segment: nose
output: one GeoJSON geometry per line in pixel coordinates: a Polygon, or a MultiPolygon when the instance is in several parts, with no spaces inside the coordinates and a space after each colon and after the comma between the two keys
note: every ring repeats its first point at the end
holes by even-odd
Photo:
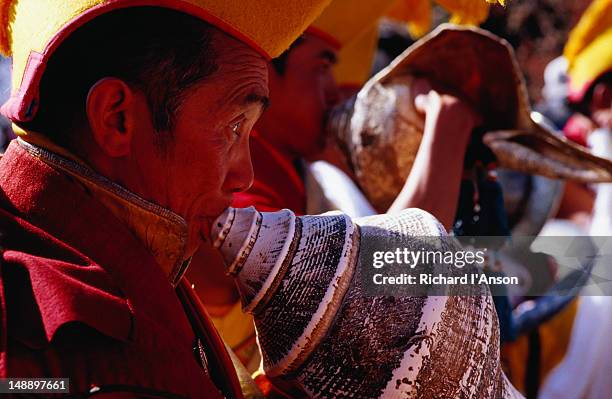
{"type": "Polygon", "coordinates": [[[341,96],[339,87],[332,74],[329,75],[325,81],[324,86],[324,99],[326,107],[330,109],[337,105],[340,102],[341,96]]]}
{"type": "Polygon", "coordinates": [[[251,186],[254,179],[254,175],[249,148],[248,139],[244,139],[244,144],[240,144],[240,148],[235,155],[229,158],[230,165],[228,167],[228,172],[225,183],[227,191],[234,193],[248,190],[251,186]]]}

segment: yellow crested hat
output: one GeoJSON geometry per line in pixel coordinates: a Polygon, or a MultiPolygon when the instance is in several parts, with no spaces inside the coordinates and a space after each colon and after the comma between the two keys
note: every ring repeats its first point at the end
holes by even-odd
{"type": "Polygon", "coordinates": [[[597,78],[608,71],[612,70],[612,0],[594,0],[585,12],[576,26],[570,33],[568,41],[564,50],[564,55],[568,61],[569,91],[568,96],[570,101],[577,102],[581,101],[591,85],[597,78]]]}
{"type": "Polygon", "coordinates": [[[63,40],[78,28],[99,15],[121,8],[140,6],[152,6],[169,8],[198,17],[246,43],[268,59],[278,56],[318,17],[330,0],[286,0],[246,1],[211,0],[0,0],[0,52],[13,58],[11,99],[2,107],[2,113],[15,122],[26,122],[34,117],[38,95],[38,86],[46,64],[52,54],[63,40]]]}
{"type": "Polygon", "coordinates": [[[308,32],[320,36],[327,40],[339,49],[356,39],[369,30],[392,6],[395,0],[333,0],[321,15],[314,22],[308,29],[308,32]]]}
{"type": "Polygon", "coordinates": [[[335,79],[339,86],[344,87],[360,87],[367,81],[370,76],[378,42],[378,26],[375,24],[365,33],[342,48],[338,54],[338,62],[334,67],[333,71],[335,79]]]}
{"type": "MultiPolygon", "coordinates": [[[[419,37],[427,33],[431,28],[432,21],[431,12],[432,0],[398,0],[388,12],[387,17],[407,23],[410,34],[414,37],[419,37]]],[[[436,0],[434,1],[448,11],[451,15],[449,22],[455,24],[476,26],[483,22],[487,17],[490,3],[505,5],[505,0],[436,0]]]]}

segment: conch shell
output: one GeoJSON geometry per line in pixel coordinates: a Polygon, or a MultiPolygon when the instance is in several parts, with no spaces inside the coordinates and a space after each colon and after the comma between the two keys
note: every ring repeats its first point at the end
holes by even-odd
{"type": "Polygon", "coordinates": [[[524,81],[511,47],[506,41],[483,29],[444,24],[414,44],[383,70],[368,81],[356,96],[335,108],[328,119],[327,130],[339,143],[362,189],[374,207],[381,212],[386,211],[402,188],[413,164],[423,135],[423,118],[415,109],[411,88],[415,77],[425,77],[435,85],[439,85],[467,100],[482,114],[484,134],[481,141],[495,154],[498,166],[516,171],[553,178],[561,178],[584,182],[612,182],[612,162],[592,155],[584,148],[556,135],[532,119],[524,81]]]}
{"type": "Polygon", "coordinates": [[[359,282],[365,266],[358,257],[361,246],[374,236],[399,238],[407,248],[423,247],[419,237],[444,235],[444,229],[432,216],[422,210],[410,209],[394,216],[383,215],[354,220],[341,213],[298,217],[288,210],[261,214],[252,207],[243,209],[228,208],[217,220],[213,228],[214,240],[226,263],[228,273],[235,278],[245,312],[253,314],[266,375],[275,383],[294,397],[330,398],[507,398],[520,397],[503,374],[499,361],[499,334],[496,312],[487,288],[476,286],[471,296],[425,296],[413,297],[367,296],[359,282]]]}

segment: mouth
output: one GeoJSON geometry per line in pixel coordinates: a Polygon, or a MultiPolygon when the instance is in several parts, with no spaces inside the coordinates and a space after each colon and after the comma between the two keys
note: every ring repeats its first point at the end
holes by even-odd
{"type": "Polygon", "coordinates": [[[205,243],[210,243],[211,232],[214,220],[210,218],[203,218],[201,222],[200,235],[201,240],[205,243]]]}
{"type": "Polygon", "coordinates": [[[200,232],[200,236],[202,240],[206,243],[211,243],[211,232],[215,222],[220,215],[229,207],[231,206],[231,200],[228,200],[223,208],[215,212],[215,216],[202,216],[200,219],[201,223],[200,232]]]}

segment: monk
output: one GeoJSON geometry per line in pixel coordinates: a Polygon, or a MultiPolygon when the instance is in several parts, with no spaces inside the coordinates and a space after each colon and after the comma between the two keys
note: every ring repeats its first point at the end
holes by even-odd
{"type": "Polygon", "coordinates": [[[267,60],[280,54],[320,12],[326,1],[278,1],[249,5],[201,0],[138,1],[20,0],[2,3],[3,21],[0,49],[13,59],[13,93],[1,111],[16,124],[22,137],[12,142],[0,161],[0,354],[0,377],[39,377],[70,378],[68,390],[72,396],[137,397],[243,398],[238,378],[226,349],[183,275],[194,252],[203,241],[209,241],[211,223],[231,202],[232,194],[248,188],[253,178],[247,136],[268,103],[267,60]]]}

